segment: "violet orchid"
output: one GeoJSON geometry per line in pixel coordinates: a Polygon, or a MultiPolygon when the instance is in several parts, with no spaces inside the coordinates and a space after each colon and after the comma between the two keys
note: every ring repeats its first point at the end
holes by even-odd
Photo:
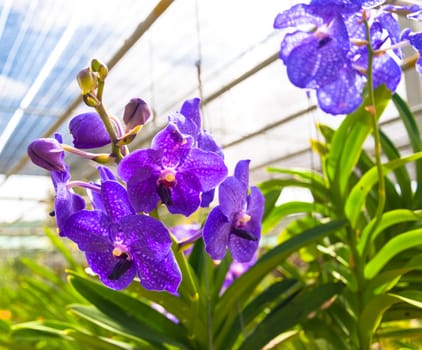
{"type": "Polygon", "coordinates": [[[40,138],[36,139],[29,144],[27,149],[27,153],[32,162],[38,166],[49,171],[65,171],[64,155],[64,151],[61,145],[61,136],[56,136],[56,138],[40,138]]]}
{"type": "MultiPolygon", "coordinates": [[[[205,130],[201,128],[201,121],[200,98],[193,98],[184,102],[179,113],[175,113],[169,116],[169,121],[174,123],[182,134],[188,135],[192,137],[194,141],[194,146],[202,150],[216,153],[224,159],[224,155],[221,147],[218,146],[212,135],[205,130]]],[[[202,193],[200,207],[208,207],[214,198],[215,191],[213,188],[212,190],[202,193]]]]}
{"type": "Polygon", "coordinates": [[[55,216],[58,229],[61,236],[65,236],[64,227],[66,220],[74,213],[85,208],[85,200],[79,195],[75,193],[68,186],[71,177],[69,167],[64,161],[64,152],[61,145],[63,141],[61,135],[56,133],[54,138],[43,138],[34,140],[28,147],[28,155],[33,163],[47,170],[49,169],[55,191],[54,210],[51,215],[55,216]]]}
{"type": "Polygon", "coordinates": [[[189,217],[200,205],[200,194],[216,187],[227,176],[227,169],[222,158],[214,152],[209,152],[193,147],[193,137],[182,134],[174,123],[170,122],[167,127],[158,133],[153,139],[151,148],[138,150],[125,157],[118,166],[118,174],[127,184],[129,198],[136,211],[149,212],[156,208],[160,201],[167,206],[169,212],[182,214],[189,217]]]}
{"type": "Polygon", "coordinates": [[[79,245],[79,249],[85,253],[88,264],[106,286],[115,289],[122,289],[128,286],[137,275],[140,279],[140,283],[147,289],[165,291],[175,293],[181,281],[181,274],[171,249],[172,242],[167,230],[161,222],[149,216],[136,214],[129,201],[126,190],[121,184],[112,178],[106,168],[100,167],[101,180],[101,202],[105,210],[84,210],[74,213],[67,221],[65,227],[66,236],[79,245]]]}
{"type": "Polygon", "coordinates": [[[110,137],[99,114],[93,112],[80,114],[71,119],[69,126],[69,130],[73,137],[73,143],[76,148],[83,149],[96,148],[104,146],[111,143],[110,137]]]}
{"type": "Polygon", "coordinates": [[[54,212],[54,216],[56,217],[56,221],[60,236],[67,236],[65,229],[65,225],[68,218],[73,214],[85,208],[85,202],[83,198],[78,194],[74,193],[72,189],[67,186],[71,178],[69,166],[65,163],[65,170],[59,171],[54,171],[50,172],[53,183],[55,191],[54,212]]]}
{"type": "MultiPolygon", "coordinates": [[[[280,56],[286,66],[289,79],[295,85],[301,88],[312,89],[316,91],[318,103],[322,110],[332,114],[344,114],[352,112],[361,104],[363,99],[361,93],[366,82],[366,73],[368,69],[368,49],[365,43],[367,38],[364,17],[370,24],[371,49],[378,54],[373,56],[372,73],[374,89],[382,84],[386,84],[389,89],[394,92],[397,87],[401,77],[401,71],[399,66],[396,62],[401,56],[401,50],[398,44],[400,40],[400,29],[397,20],[393,15],[382,10],[370,10],[383,4],[383,0],[364,1],[360,0],[313,0],[308,4],[298,4],[278,15],[274,22],[274,28],[282,30],[284,34],[281,45],[280,56]],[[388,52],[383,50],[386,43],[395,48],[388,52]]],[[[387,11],[393,11],[394,7],[388,6],[387,11]]],[[[413,7],[409,8],[412,12],[417,10],[413,7]]]]}
{"type": "Polygon", "coordinates": [[[264,207],[264,197],[257,187],[250,187],[250,192],[248,195],[249,160],[241,160],[236,166],[234,175],[227,178],[219,187],[219,205],[211,211],[205,223],[203,230],[203,237],[208,254],[214,259],[219,260],[225,256],[227,247],[228,247],[234,260],[240,262],[247,262],[252,259],[258,247],[261,233],[261,223],[264,207]]]}

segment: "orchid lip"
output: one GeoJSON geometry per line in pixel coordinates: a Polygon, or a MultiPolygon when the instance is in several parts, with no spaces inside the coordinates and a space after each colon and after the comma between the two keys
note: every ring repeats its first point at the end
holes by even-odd
{"type": "Polygon", "coordinates": [[[129,254],[120,248],[119,247],[115,247],[112,252],[113,256],[117,259],[117,262],[114,267],[110,274],[106,277],[110,280],[117,280],[123,275],[127,272],[127,270],[131,267],[133,262],[129,254]]]}
{"type": "Polygon", "coordinates": [[[253,235],[252,233],[247,231],[243,229],[237,228],[233,227],[235,228],[232,228],[232,233],[241,238],[243,238],[250,241],[258,241],[258,238],[253,235]]]}

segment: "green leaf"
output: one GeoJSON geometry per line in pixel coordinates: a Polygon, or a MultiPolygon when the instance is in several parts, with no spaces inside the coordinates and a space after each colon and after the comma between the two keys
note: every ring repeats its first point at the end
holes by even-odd
{"type": "Polygon", "coordinates": [[[242,306],[265,276],[286,259],[291,254],[299,249],[320,239],[334,232],[342,229],[346,225],[346,220],[336,220],[312,228],[286,241],[275,247],[259,259],[255,265],[234,281],[221,297],[216,306],[214,324],[215,329],[219,329],[224,320],[226,319],[227,315],[236,310],[238,305],[242,306]]]}
{"type": "Polygon", "coordinates": [[[398,299],[394,296],[387,294],[383,294],[375,297],[370,300],[365,306],[359,318],[360,322],[358,323],[359,335],[360,340],[362,344],[367,344],[369,349],[371,343],[372,337],[376,329],[381,321],[384,312],[394,304],[398,302],[398,299]]]}
{"type": "MultiPolygon", "coordinates": [[[[357,110],[346,117],[334,134],[330,148],[330,152],[327,158],[327,175],[334,188],[336,198],[341,201],[348,194],[347,186],[351,173],[359,158],[363,148],[363,144],[372,130],[371,114],[364,109],[370,104],[368,97],[357,110]]],[[[378,119],[391,99],[391,92],[383,85],[375,90],[375,97],[377,114],[378,119]]]]}
{"type": "Polygon", "coordinates": [[[264,209],[263,220],[265,220],[265,219],[273,209],[282,191],[282,188],[277,188],[279,189],[270,190],[265,193],[264,194],[265,200],[264,209]]]}
{"type": "MultiPolygon", "coordinates": [[[[88,334],[73,330],[66,330],[66,335],[70,337],[85,347],[88,346],[92,347],[93,349],[110,350],[116,350],[120,349],[127,350],[135,350],[139,349],[139,347],[120,341],[103,337],[97,336],[92,334],[88,334]]],[[[154,349],[145,343],[142,349],[146,350],[147,349],[154,349]]]]}
{"type": "Polygon", "coordinates": [[[421,246],[422,244],[422,229],[416,229],[401,234],[394,237],[384,245],[381,249],[366,265],[364,270],[364,274],[367,279],[371,279],[381,271],[384,267],[393,257],[407,249],[414,247],[421,246]]]}
{"type": "Polygon", "coordinates": [[[326,207],[315,202],[290,201],[275,207],[269,214],[262,224],[262,232],[267,233],[271,230],[287,216],[294,214],[300,214],[315,213],[326,214],[327,210],[326,207]]]}
{"type": "Polygon", "coordinates": [[[392,293],[389,294],[392,295],[396,297],[402,301],[414,306],[418,308],[422,308],[422,291],[416,290],[403,290],[403,291],[392,293]]]}
{"type": "MultiPolygon", "coordinates": [[[[399,113],[400,116],[403,122],[409,137],[410,144],[412,147],[414,153],[422,151],[422,140],[420,135],[420,131],[418,125],[414,116],[407,104],[398,94],[393,94],[392,100],[399,113]]],[[[417,188],[415,194],[415,203],[414,207],[417,208],[421,207],[422,203],[422,160],[415,161],[416,169],[416,178],[417,188]]]]}
{"type": "Polygon", "coordinates": [[[404,275],[414,270],[422,270],[422,254],[419,254],[412,257],[407,263],[403,264],[398,268],[379,273],[370,280],[366,286],[363,296],[363,301],[371,299],[375,295],[383,294],[394,287],[402,277],[404,275]]]}
{"type": "Polygon", "coordinates": [[[422,220],[422,210],[413,211],[408,209],[397,209],[384,213],[379,221],[375,218],[371,220],[368,225],[366,225],[362,232],[360,239],[358,243],[357,248],[361,255],[365,257],[369,249],[369,245],[377,238],[379,234],[383,233],[387,228],[397,224],[412,221],[417,221],[422,220]],[[374,227],[375,223],[378,226],[374,227]]]}
{"type": "Polygon", "coordinates": [[[43,266],[39,264],[35,261],[29,258],[23,257],[20,258],[20,259],[24,265],[25,265],[31,269],[35,274],[47,280],[56,285],[63,285],[63,280],[53,271],[47,267],[43,266]]]}
{"type": "MultiPolygon", "coordinates": [[[[146,330],[142,327],[139,329],[136,323],[127,323],[118,318],[112,318],[100,311],[95,307],[91,305],[80,305],[76,304],[74,305],[70,305],[71,312],[88,321],[106,330],[111,331],[114,335],[119,335],[127,339],[132,340],[138,344],[144,344],[149,342],[159,349],[168,349],[159,341],[155,342],[145,337],[146,330]]],[[[187,347],[180,346],[181,349],[187,349],[187,347]]]]}
{"type": "Polygon", "coordinates": [[[247,305],[243,311],[240,308],[230,316],[222,328],[218,333],[215,343],[215,348],[232,348],[234,343],[243,329],[247,328],[250,323],[256,322],[256,318],[263,313],[266,308],[270,309],[277,302],[281,300],[287,302],[300,291],[300,284],[297,280],[291,279],[287,279],[275,283],[266,288],[259,294],[247,305]],[[236,315],[236,317],[231,316],[236,315]]]}
{"type": "MultiPolygon", "coordinates": [[[[102,313],[114,322],[118,324],[118,328],[138,338],[149,341],[153,343],[162,343],[164,342],[177,345],[183,348],[187,347],[186,342],[187,338],[185,329],[174,323],[165,316],[139,300],[121,291],[116,291],[73,273],[69,278],[71,285],[85,298],[94,305],[102,313]]],[[[85,310],[93,311],[81,306],[74,306],[70,309],[81,314],[85,310]]]]}
{"type": "Polygon", "coordinates": [[[370,345],[371,338],[381,321],[382,317],[386,310],[390,308],[394,304],[404,302],[418,308],[422,308],[422,291],[408,290],[397,293],[391,293],[379,295],[372,298],[365,306],[360,317],[359,329],[361,338],[365,340],[370,345]]]}
{"type": "MultiPolygon", "coordinates": [[[[407,170],[405,166],[401,166],[394,170],[394,174],[400,189],[402,204],[405,208],[412,208],[413,193],[411,186],[411,180],[407,170]]],[[[380,136],[381,146],[384,153],[390,161],[395,159],[399,159],[401,156],[398,150],[391,140],[380,130],[380,136]]],[[[398,202],[394,204],[399,204],[398,202]]]]}
{"type": "Polygon", "coordinates": [[[315,171],[306,169],[283,168],[279,168],[269,167],[268,166],[267,171],[271,173],[278,173],[291,175],[297,178],[305,180],[313,183],[321,185],[321,189],[325,189],[323,176],[319,173],[315,171]]]}
{"type": "Polygon", "coordinates": [[[71,338],[66,335],[65,330],[74,327],[74,326],[70,324],[53,321],[34,321],[32,322],[28,322],[17,324],[12,327],[11,337],[14,339],[39,340],[45,338],[52,339],[50,338],[58,339],[71,340],[71,338]]]}
{"type": "Polygon", "coordinates": [[[245,340],[239,348],[239,350],[255,350],[261,348],[277,335],[288,330],[296,325],[306,318],[310,313],[320,308],[323,304],[342,291],[344,285],[332,283],[329,283],[305,290],[299,294],[287,304],[282,303],[281,307],[275,307],[265,319],[257,325],[257,327],[247,336],[245,340]]]}
{"type": "MultiPolygon", "coordinates": [[[[345,203],[345,214],[349,219],[350,223],[353,228],[357,227],[358,220],[365,202],[367,195],[374,185],[374,184],[378,182],[378,175],[377,168],[373,167],[361,177],[357,184],[352,189],[345,203]]],[[[422,152],[417,153],[388,162],[383,165],[383,170],[384,176],[388,174],[391,171],[405,164],[422,158],[422,152]]]]}
{"type": "Polygon", "coordinates": [[[420,338],[422,333],[422,327],[416,327],[414,328],[392,328],[394,329],[389,328],[381,329],[377,331],[377,337],[380,337],[381,339],[388,338],[404,339],[405,338],[420,338]]]}

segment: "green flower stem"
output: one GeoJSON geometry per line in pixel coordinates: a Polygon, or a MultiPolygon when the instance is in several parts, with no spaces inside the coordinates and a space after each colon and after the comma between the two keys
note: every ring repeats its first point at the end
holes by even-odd
{"type": "Polygon", "coordinates": [[[374,55],[374,51],[371,44],[370,31],[370,27],[368,22],[365,18],[364,24],[365,24],[367,44],[368,54],[368,66],[367,70],[368,90],[371,105],[369,106],[368,111],[371,116],[372,125],[373,129],[374,143],[375,158],[379,181],[378,182],[378,191],[379,195],[377,208],[376,212],[376,216],[377,221],[380,220],[384,209],[386,199],[385,188],[385,182],[383,168],[381,160],[381,148],[380,135],[378,123],[378,117],[376,109],[375,99],[374,92],[372,68],[374,55]]]}
{"type": "Polygon", "coordinates": [[[95,108],[98,113],[100,116],[104,124],[112,142],[112,150],[111,154],[115,157],[117,163],[119,163],[123,158],[123,156],[121,152],[121,147],[117,146],[118,138],[116,134],[115,128],[113,126],[106,110],[105,109],[103,104],[101,100],[98,95],[98,98],[100,102],[95,108]]]}
{"type": "Polygon", "coordinates": [[[104,80],[99,79],[98,81],[97,92],[96,94],[98,99],[101,101],[102,101],[102,99],[104,88],[104,80]]]}
{"type": "MultiPolygon", "coordinates": [[[[381,149],[380,135],[376,105],[374,90],[373,75],[373,61],[375,53],[371,43],[370,27],[365,10],[363,13],[363,20],[365,27],[366,45],[368,52],[368,63],[366,75],[367,77],[367,85],[370,104],[366,108],[370,116],[374,141],[375,160],[378,176],[378,201],[375,216],[375,223],[373,227],[375,228],[382,217],[386,199],[385,188],[385,180],[381,157],[382,147],[381,149]]],[[[353,233],[350,238],[351,248],[354,260],[354,270],[357,281],[357,295],[358,308],[357,313],[359,322],[362,315],[362,311],[365,305],[363,305],[363,295],[365,290],[366,284],[364,273],[365,262],[357,249],[357,238],[353,233]]],[[[358,328],[359,350],[370,350],[372,341],[372,330],[358,328]]]]}

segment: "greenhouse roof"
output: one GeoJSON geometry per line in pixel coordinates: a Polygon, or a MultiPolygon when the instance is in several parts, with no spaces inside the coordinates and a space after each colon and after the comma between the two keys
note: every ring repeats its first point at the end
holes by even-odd
{"type": "MultiPolygon", "coordinates": [[[[224,148],[228,164],[231,170],[238,159],[251,158],[252,179],[255,183],[269,176],[265,170],[266,166],[304,166],[318,168],[318,158],[311,153],[308,140],[316,136],[315,123],[319,121],[336,126],[342,117],[328,117],[316,108],[313,100],[303,91],[293,87],[287,79],[285,68],[278,59],[280,36],[272,27],[276,15],[291,5],[292,1],[263,1],[189,0],[182,1],[160,0],[113,0],[109,1],[93,0],[58,1],[54,0],[4,0],[0,4],[0,200],[1,208],[14,208],[15,214],[12,218],[0,211],[0,223],[31,219],[35,206],[40,207],[48,195],[46,188],[51,185],[48,173],[30,163],[26,154],[27,145],[35,138],[52,136],[57,132],[62,133],[65,142],[71,144],[67,124],[72,116],[90,110],[81,101],[79,88],[74,76],[94,58],[106,62],[110,69],[104,95],[104,103],[112,114],[121,117],[124,106],[133,97],[141,97],[150,104],[154,112],[154,118],[137,137],[136,146],[148,146],[154,132],[164,125],[170,112],[179,110],[184,99],[201,97],[204,125],[224,148]]],[[[420,111],[421,85],[412,70],[399,88],[399,92],[406,95],[416,111],[420,111]]],[[[96,175],[95,164],[89,164],[74,157],[68,157],[75,178],[90,179],[96,175]]],[[[395,126],[396,115],[392,110],[385,130],[394,130],[394,137],[404,149],[408,143],[403,132],[395,126]]]]}

